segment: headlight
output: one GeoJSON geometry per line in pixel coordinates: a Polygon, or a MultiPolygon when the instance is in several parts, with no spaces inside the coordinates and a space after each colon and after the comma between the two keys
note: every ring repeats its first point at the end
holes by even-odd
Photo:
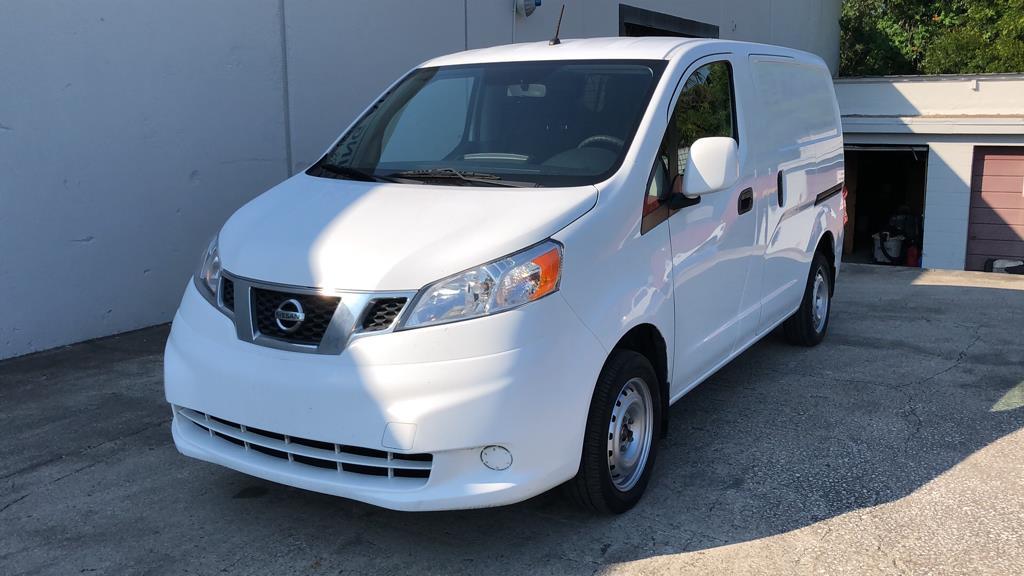
{"type": "Polygon", "coordinates": [[[218,247],[218,238],[215,236],[211,241],[204,254],[201,265],[195,276],[195,282],[200,292],[215,306],[217,306],[218,294],[221,277],[221,264],[218,247]]]}
{"type": "Polygon", "coordinates": [[[441,324],[474,318],[508,310],[538,299],[557,290],[559,285],[562,260],[562,247],[559,243],[549,240],[530,248],[463,272],[429,285],[418,294],[412,310],[400,328],[410,328],[441,324]]]}

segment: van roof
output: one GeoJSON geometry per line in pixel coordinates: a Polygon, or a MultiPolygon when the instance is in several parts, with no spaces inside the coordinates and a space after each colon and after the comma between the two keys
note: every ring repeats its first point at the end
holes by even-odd
{"type": "Polygon", "coordinates": [[[743,52],[768,53],[803,59],[821,60],[817,56],[790,48],[730,40],[669,37],[607,37],[603,38],[563,39],[559,45],[549,45],[548,41],[520,43],[470,50],[438,57],[423,63],[423,67],[502,62],[560,60],[615,59],[637,60],[665,60],[670,59],[694,48],[712,46],[725,50],[743,52]]]}
{"type": "Polygon", "coordinates": [[[649,60],[654,59],[666,59],[670,53],[681,45],[714,42],[714,40],[665,37],[614,37],[608,38],[563,39],[560,44],[552,46],[548,41],[510,44],[460,52],[439,57],[422,64],[426,66],[438,66],[492,62],[550,60],[623,59],[649,60]]]}

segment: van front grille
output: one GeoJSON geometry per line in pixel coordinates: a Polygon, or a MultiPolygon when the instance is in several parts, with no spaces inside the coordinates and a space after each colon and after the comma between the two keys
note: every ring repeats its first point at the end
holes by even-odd
{"type": "MultiPolygon", "coordinates": [[[[246,452],[252,451],[288,462],[292,465],[331,470],[344,474],[390,478],[419,479],[421,484],[426,482],[432,469],[433,455],[428,453],[405,454],[320,441],[285,435],[247,426],[189,409],[177,406],[175,412],[217,440],[236,446],[240,450],[246,452]]],[[[415,487],[406,481],[406,486],[415,487]]]]}
{"type": "Polygon", "coordinates": [[[372,301],[361,325],[361,330],[365,332],[384,330],[388,329],[395,321],[401,312],[406,302],[406,298],[383,298],[372,301]]]}
{"type": "Polygon", "coordinates": [[[383,335],[395,328],[407,306],[415,295],[415,291],[349,291],[301,286],[292,286],[249,279],[222,270],[220,297],[216,307],[233,321],[237,338],[261,346],[302,353],[326,355],[340,355],[352,339],[365,335],[383,335]]]}
{"type": "Polygon", "coordinates": [[[221,292],[221,301],[224,308],[230,311],[234,311],[235,298],[234,291],[234,283],[231,279],[224,277],[221,281],[220,294],[221,292]]]}
{"type": "Polygon", "coordinates": [[[251,293],[253,322],[259,333],[266,336],[292,343],[315,346],[320,344],[341,298],[308,294],[291,293],[253,287],[251,293]],[[280,306],[290,300],[294,300],[300,304],[305,317],[295,330],[290,332],[282,328],[275,317],[275,313],[280,306]]]}

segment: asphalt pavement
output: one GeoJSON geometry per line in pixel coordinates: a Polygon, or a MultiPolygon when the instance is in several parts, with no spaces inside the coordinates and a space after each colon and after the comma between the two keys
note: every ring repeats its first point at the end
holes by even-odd
{"type": "Polygon", "coordinates": [[[180,456],[172,446],[161,380],[166,325],[0,362],[0,574],[558,574],[1024,574],[1024,277],[849,265],[841,272],[827,341],[814,349],[792,348],[777,334],[770,335],[675,405],[651,485],[637,509],[617,517],[593,516],[572,507],[556,491],[501,509],[435,513],[401,513],[274,484],[180,456]]]}

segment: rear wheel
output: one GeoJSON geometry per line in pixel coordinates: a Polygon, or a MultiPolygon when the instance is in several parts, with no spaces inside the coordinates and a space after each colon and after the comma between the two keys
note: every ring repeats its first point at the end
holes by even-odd
{"type": "Polygon", "coordinates": [[[824,255],[818,252],[814,257],[801,305],[797,312],[784,322],[784,331],[787,338],[791,343],[809,347],[817,345],[823,340],[828,328],[831,307],[832,281],[831,267],[824,255]]]}
{"type": "Polygon", "coordinates": [[[604,513],[622,513],[633,507],[639,500],[646,488],[657,451],[656,439],[660,436],[661,404],[656,373],[647,358],[637,352],[626,350],[615,350],[605,365],[598,379],[589,412],[580,467],[575,478],[565,485],[565,490],[571,499],[585,508],[604,513]]]}

